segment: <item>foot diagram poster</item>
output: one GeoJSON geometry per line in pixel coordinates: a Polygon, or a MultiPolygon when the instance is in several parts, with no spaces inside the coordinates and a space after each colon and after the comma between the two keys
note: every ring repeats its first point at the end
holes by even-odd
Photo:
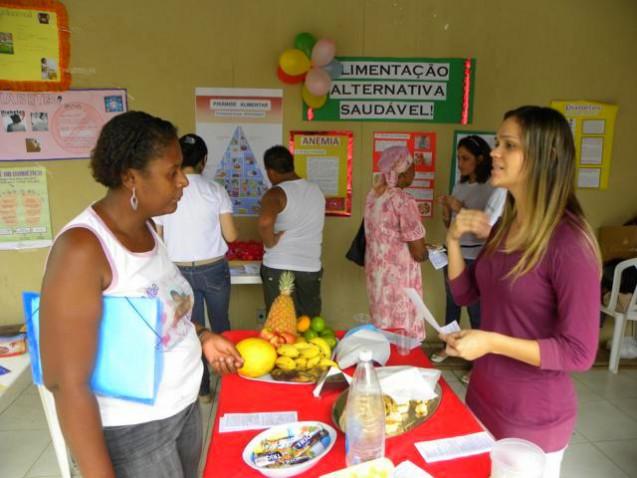
{"type": "Polygon", "coordinates": [[[263,164],[263,154],[270,146],[282,144],[282,89],[196,88],[196,133],[204,139],[208,148],[208,161],[203,172],[203,176],[224,186],[233,201],[234,214],[238,216],[257,216],[259,211],[260,198],[270,185],[263,164]]]}
{"type": "Polygon", "coordinates": [[[48,198],[46,171],[45,167],[23,167],[21,168],[6,168],[0,169],[0,250],[38,248],[47,247],[52,244],[52,236],[48,198]]]}

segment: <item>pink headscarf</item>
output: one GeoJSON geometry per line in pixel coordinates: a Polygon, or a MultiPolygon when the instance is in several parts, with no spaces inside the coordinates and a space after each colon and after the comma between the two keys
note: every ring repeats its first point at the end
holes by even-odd
{"type": "Polygon", "coordinates": [[[413,162],[413,158],[410,153],[408,148],[404,146],[393,146],[384,150],[378,163],[382,176],[374,186],[374,188],[379,195],[386,189],[396,187],[398,176],[409,168],[413,162]]]}

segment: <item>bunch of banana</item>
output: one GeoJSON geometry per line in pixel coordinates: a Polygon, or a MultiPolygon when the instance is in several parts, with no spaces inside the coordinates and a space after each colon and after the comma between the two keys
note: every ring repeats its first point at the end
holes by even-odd
{"type": "Polygon", "coordinates": [[[275,366],[285,371],[290,371],[297,370],[302,371],[311,370],[317,368],[324,369],[332,366],[339,367],[336,363],[330,359],[331,355],[331,349],[328,343],[319,336],[308,341],[300,340],[293,344],[285,344],[280,346],[277,350],[278,357],[275,362],[275,366]]]}

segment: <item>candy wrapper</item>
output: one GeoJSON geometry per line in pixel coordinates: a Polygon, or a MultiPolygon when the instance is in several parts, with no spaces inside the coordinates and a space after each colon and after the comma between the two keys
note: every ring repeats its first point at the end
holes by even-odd
{"type": "Polygon", "coordinates": [[[255,448],[252,454],[253,463],[258,467],[275,468],[286,467],[306,462],[323,453],[328,447],[331,440],[329,432],[321,426],[307,426],[300,429],[287,428],[279,433],[261,441],[255,448]]]}

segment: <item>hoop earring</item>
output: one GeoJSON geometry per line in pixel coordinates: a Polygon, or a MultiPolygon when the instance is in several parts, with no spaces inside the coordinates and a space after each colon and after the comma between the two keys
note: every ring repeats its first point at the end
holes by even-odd
{"type": "Polygon", "coordinates": [[[132,209],[135,211],[138,209],[138,200],[136,194],[135,187],[133,187],[132,192],[130,199],[130,204],[132,209]]]}

